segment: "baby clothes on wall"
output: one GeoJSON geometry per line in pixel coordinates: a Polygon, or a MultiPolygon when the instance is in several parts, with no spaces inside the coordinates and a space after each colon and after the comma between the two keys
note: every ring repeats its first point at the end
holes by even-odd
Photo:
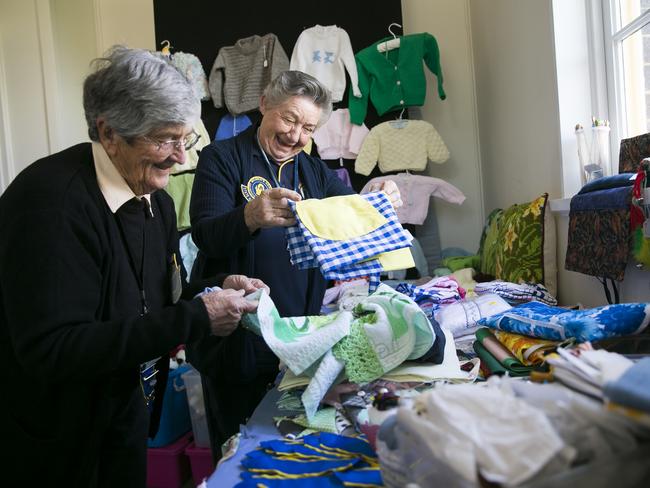
{"type": "Polygon", "coordinates": [[[182,172],[195,169],[198,163],[199,155],[202,148],[210,144],[211,139],[204,124],[200,118],[193,127],[193,129],[200,137],[196,145],[189,150],[186,151],[186,159],[184,164],[176,164],[172,167],[171,172],[174,173],[182,172]]]}
{"type": "Polygon", "coordinates": [[[221,108],[225,105],[230,113],[236,115],[258,109],[260,96],[267,84],[281,72],[289,69],[289,60],[277,37],[270,33],[261,37],[257,35],[238,40],[235,45],[221,48],[214,63],[209,76],[209,90],[216,108],[221,108]]]}
{"type": "Polygon", "coordinates": [[[443,87],[443,79],[438,45],[436,40],[430,33],[419,33],[400,37],[400,47],[380,53],[377,46],[393,38],[383,39],[362,50],[355,55],[359,80],[359,88],[363,96],[359,98],[353,93],[349,92],[349,106],[352,123],[359,125],[365,120],[369,99],[380,116],[390,111],[412,106],[423,106],[426,94],[426,80],[423,67],[423,61],[437,78],[437,88],[440,99],[444,100],[446,96],[443,87]]]}
{"type": "Polygon", "coordinates": [[[190,53],[180,52],[175,52],[171,57],[171,63],[184,74],[187,79],[191,82],[195,92],[200,99],[204,101],[210,99],[210,95],[208,87],[208,81],[202,65],[198,57],[190,53]]]}
{"type": "Polygon", "coordinates": [[[317,25],[303,31],[298,38],[294,47],[289,69],[302,71],[315,77],[331,90],[334,103],[342,100],[346,85],[344,67],[348,70],[351,82],[351,89],[354,96],[360,97],[361,93],[358,87],[358,78],[356,64],[349,37],[345,30],[334,25],[326,26],[317,25]]]}
{"type": "Polygon", "coordinates": [[[449,151],[441,137],[432,125],[426,121],[416,120],[399,120],[384,122],[374,127],[365,139],[355,163],[355,172],[364,175],[369,175],[377,163],[381,172],[408,170],[423,171],[426,167],[428,160],[438,163],[444,163],[449,157],[449,151]]]}
{"type": "Polygon", "coordinates": [[[314,142],[316,143],[321,159],[336,159],[340,158],[351,159],[356,158],[367,135],[370,131],[364,124],[356,125],[350,123],[349,109],[339,109],[333,111],[327,122],[316,130],[313,135],[314,142]]]}
{"type": "Polygon", "coordinates": [[[402,174],[378,177],[371,180],[363,187],[361,193],[367,193],[373,184],[392,179],[398,187],[404,204],[395,210],[401,224],[406,223],[420,225],[426,220],[429,204],[429,197],[433,196],[454,204],[462,204],[466,197],[458,188],[442,179],[420,175],[402,174]]]}
{"type": "Polygon", "coordinates": [[[219,140],[228,139],[236,136],[241,132],[252,125],[252,122],[248,116],[244,115],[240,115],[234,116],[230,114],[225,114],[221,119],[215,135],[215,140],[219,140]]]}

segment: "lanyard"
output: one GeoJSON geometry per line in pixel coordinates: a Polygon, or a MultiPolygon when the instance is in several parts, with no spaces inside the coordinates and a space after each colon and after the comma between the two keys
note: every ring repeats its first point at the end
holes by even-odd
{"type": "MultiPolygon", "coordinates": [[[[280,188],[282,187],[280,183],[274,173],[273,168],[264,150],[261,145],[259,138],[259,128],[256,134],[256,139],[265,161],[270,174],[276,187],[280,188]]],[[[294,176],[293,183],[294,187],[293,189],[296,193],[300,193],[299,190],[298,167],[298,153],[294,157],[294,176]]]]}
{"type": "MultiPolygon", "coordinates": [[[[142,315],[148,314],[148,309],[144,285],[145,264],[146,240],[146,215],[142,231],[142,254],[140,266],[140,271],[139,273],[135,258],[132,254],[126,235],[119,216],[116,219],[129,262],[131,268],[139,288],[142,308],[142,315]]],[[[145,212],[148,211],[146,204],[143,203],[145,212]]]]}

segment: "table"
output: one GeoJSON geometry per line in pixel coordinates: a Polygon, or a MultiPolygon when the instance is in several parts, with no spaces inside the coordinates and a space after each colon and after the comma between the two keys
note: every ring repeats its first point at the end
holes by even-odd
{"type": "Polygon", "coordinates": [[[209,478],[204,486],[208,488],[226,488],[234,486],[241,481],[240,474],[242,470],[240,464],[246,454],[257,447],[261,441],[282,438],[274,424],[273,417],[280,415],[276,402],[282,394],[275,387],[269,390],[254,412],[247,424],[240,429],[241,435],[238,449],[234,456],[222,462],[209,478]]]}

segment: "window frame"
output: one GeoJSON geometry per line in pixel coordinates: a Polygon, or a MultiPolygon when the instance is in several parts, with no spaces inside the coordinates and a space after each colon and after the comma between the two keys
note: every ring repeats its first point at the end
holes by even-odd
{"type": "Polygon", "coordinates": [[[598,88],[592,95],[592,102],[594,107],[601,107],[605,98],[607,110],[611,122],[610,143],[612,174],[618,173],[617,159],[621,140],[628,137],[628,121],[625,97],[625,88],[622,46],[623,41],[650,23],[650,10],[646,11],[623,27],[619,27],[621,23],[619,6],[620,0],[600,0],[590,2],[592,17],[602,17],[602,26],[600,30],[595,27],[598,23],[592,23],[590,30],[594,41],[591,51],[596,54],[599,50],[598,43],[602,43],[604,55],[604,66],[597,68],[598,62],[595,58],[594,68],[595,72],[591,74],[598,88]]]}

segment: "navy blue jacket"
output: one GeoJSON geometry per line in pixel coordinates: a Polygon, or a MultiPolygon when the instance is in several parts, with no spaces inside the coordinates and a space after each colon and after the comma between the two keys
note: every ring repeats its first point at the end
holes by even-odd
{"type": "MultiPolygon", "coordinates": [[[[200,250],[192,272],[192,278],[203,278],[225,272],[260,278],[270,287],[272,298],[282,316],[318,315],[326,284],[318,269],[300,270],[290,264],[283,228],[261,229],[251,234],[245,224],[244,207],[257,191],[273,186],[273,178],[256,139],[256,127],[252,127],[233,138],[214,142],[202,149],[196,171],[190,209],[193,238],[200,250]]],[[[273,381],[277,373],[277,360],[261,338],[239,327],[232,335],[224,338],[212,336],[188,347],[189,360],[204,376],[204,391],[209,414],[208,421],[213,449],[239,430],[239,424],[245,422],[265,393],[266,384],[273,381]]],[[[301,189],[304,198],[320,198],[353,193],[322,160],[300,153],[297,157],[301,189]]],[[[294,163],[287,163],[279,179],[283,186],[294,188],[292,173],[294,163]]]]}
{"type": "MultiPolygon", "coordinates": [[[[246,226],[244,218],[244,208],[260,177],[273,185],[265,160],[257,142],[256,127],[247,130],[234,138],[215,142],[202,149],[196,172],[190,207],[192,237],[200,250],[193,271],[193,278],[205,278],[220,272],[244,274],[264,280],[271,287],[271,295],[281,315],[286,316],[314,315],[319,313],[325,287],[325,281],[318,270],[301,271],[289,264],[284,237],[284,229],[261,229],[251,234],[246,226]],[[262,255],[269,255],[268,261],[277,260],[287,261],[286,267],[254,259],[262,255]],[[273,248],[263,252],[255,246],[268,246],[270,242],[273,248]],[[292,282],[297,282],[305,286],[291,288],[292,282]],[[279,268],[283,275],[278,277],[279,268]]],[[[323,161],[302,152],[297,157],[299,164],[299,178],[304,198],[320,198],[353,193],[323,161]]]]}

